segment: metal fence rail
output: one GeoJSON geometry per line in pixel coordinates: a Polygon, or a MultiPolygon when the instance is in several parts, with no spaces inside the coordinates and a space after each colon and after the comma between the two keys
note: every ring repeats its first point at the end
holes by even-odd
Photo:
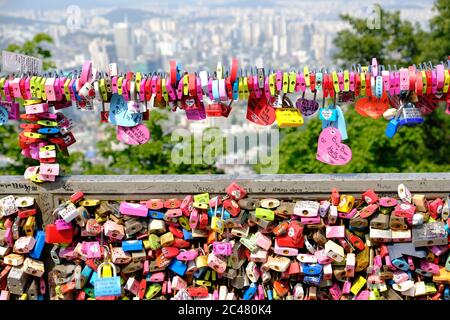
{"type": "Polygon", "coordinates": [[[184,195],[208,192],[212,194],[223,194],[226,187],[234,180],[253,196],[258,197],[275,197],[285,199],[315,199],[328,198],[332,188],[336,188],[342,193],[358,195],[370,188],[383,195],[388,195],[397,192],[398,183],[404,183],[412,193],[421,193],[430,197],[443,196],[450,193],[450,173],[413,173],[403,174],[377,173],[375,174],[310,174],[229,176],[231,175],[111,175],[107,176],[93,175],[60,177],[57,182],[38,185],[25,180],[19,176],[0,176],[0,195],[34,195],[42,214],[42,220],[44,224],[53,222],[52,211],[59,202],[77,191],[82,191],[93,198],[104,200],[141,200],[157,197],[161,198],[180,197],[184,195]]]}

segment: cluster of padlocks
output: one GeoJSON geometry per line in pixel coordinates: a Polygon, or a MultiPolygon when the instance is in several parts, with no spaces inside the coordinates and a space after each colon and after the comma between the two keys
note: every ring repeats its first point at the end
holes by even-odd
{"type": "Polygon", "coordinates": [[[1,199],[2,229],[2,299],[15,298],[29,299],[78,300],[94,299],[111,300],[119,299],[234,300],[309,300],[450,299],[449,198],[426,199],[424,195],[412,195],[402,183],[398,188],[398,197],[382,197],[372,190],[365,191],[359,199],[333,189],[328,199],[304,200],[282,200],[271,198],[252,199],[240,185],[233,183],[226,188],[226,195],[213,197],[206,193],[187,196],[183,199],[151,199],[143,201],[102,201],[86,197],[80,190],[54,210],[55,221],[45,226],[45,231],[36,231],[34,219],[36,213],[32,199],[8,197],[1,199]],[[51,248],[49,256],[41,254],[45,241],[51,248]],[[44,276],[44,264],[35,259],[46,260],[50,266],[44,276]]]}

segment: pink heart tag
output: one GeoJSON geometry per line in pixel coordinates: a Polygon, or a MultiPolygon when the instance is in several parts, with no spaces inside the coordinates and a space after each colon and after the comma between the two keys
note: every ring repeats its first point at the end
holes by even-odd
{"type": "Polygon", "coordinates": [[[319,137],[317,150],[316,159],[324,163],[331,165],[345,165],[351,160],[352,156],[352,152],[349,146],[342,143],[341,135],[338,129],[331,127],[323,129],[319,137]]]}
{"type": "Polygon", "coordinates": [[[144,144],[149,141],[150,137],[150,133],[145,124],[139,124],[133,127],[129,127],[117,126],[117,139],[125,144],[134,145],[144,144]]]}

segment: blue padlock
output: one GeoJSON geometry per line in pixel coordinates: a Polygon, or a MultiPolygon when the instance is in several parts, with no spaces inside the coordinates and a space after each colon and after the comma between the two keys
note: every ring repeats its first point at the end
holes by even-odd
{"type": "Polygon", "coordinates": [[[235,82],[234,82],[232,90],[232,94],[233,100],[238,100],[239,95],[238,94],[238,78],[236,78],[235,82]]]}
{"type": "Polygon", "coordinates": [[[187,269],[187,264],[186,264],[181,261],[175,259],[173,260],[172,260],[168,267],[169,269],[180,276],[184,276],[185,273],[187,269]]]}
{"type": "Polygon", "coordinates": [[[142,240],[125,240],[127,241],[122,241],[122,247],[123,251],[127,252],[128,251],[141,251],[143,248],[143,244],[142,240]]]}
{"type": "Polygon", "coordinates": [[[402,109],[399,120],[399,125],[402,126],[414,126],[420,124],[424,122],[424,119],[422,115],[420,110],[413,105],[412,103],[409,103],[402,109]]]}
{"type": "Polygon", "coordinates": [[[85,278],[87,282],[90,278],[93,272],[93,269],[92,269],[87,265],[86,264],[81,273],[81,275],[85,277],[85,278]]]}
{"type": "Polygon", "coordinates": [[[59,128],[53,127],[45,127],[47,128],[42,128],[38,129],[38,133],[43,134],[56,134],[60,132],[59,128]]]}
{"type": "Polygon", "coordinates": [[[35,237],[36,242],[33,249],[29,254],[32,258],[39,260],[43,250],[45,243],[45,232],[41,230],[38,230],[35,237]]]}
{"type": "Polygon", "coordinates": [[[271,289],[268,289],[267,292],[267,296],[268,300],[273,300],[273,293],[271,289]]]}
{"type": "Polygon", "coordinates": [[[444,296],[444,300],[450,300],[450,287],[446,287],[444,291],[443,298],[444,296]]]}
{"type": "Polygon", "coordinates": [[[95,281],[98,277],[98,273],[95,271],[93,271],[92,275],[89,281],[90,284],[94,286],[95,281]]]}
{"type": "Polygon", "coordinates": [[[392,260],[392,264],[399,269],[405,271],[409,271],[409,265],[405,260],[404,258],[396,258],[392,260]]]}
{"type": "Polygon", "coordinates": [[[392,138],[397,133],[399,126],[399,120],[395,118],[394,118],[390,120],[387,126],[385,131],[385,135],[389,138],[392,138]]]}
{"type": "Polygon", "coordinates": [[[189,240],[193,239],[192,234],[192,232],[188,231],[185,229],[181,230],[183,231],[183,239],[185,240],[189,240]]]}
{"type": "Polygon", "coordinates": [[[302,263],[302,270],[305,275],[317,275],[321,273],[323,268],[322,265],[321,265],[317,263],[302,263]]]}
{"type": "Polygon", "coordinates": [[[165,216],[165,214],[161,212],[153,210],[149,210],[148,215],[150,217],[154,219],[156,219],[163,220],[165,216]]]}
{"type": "Polygon", "coordinates": [[[197,279],[201,278],[206,271],[207,269],[207,267],[202,267],[204,268],[199,268],[193,275],[193,277],[197,279]]]}
{"type": "Polygon", "coordinates": [[[319,275],[306,276],[304,277],[303,282],[306,284],[313,286],[319,286],[320,282],[321,282],[322,274],[317,274],[319,275]]]}
{"type": "Polygon", "coordinates": [[[37,300],[44,300],[44,295],[38,295],[37,298],[37,300]]]}
{"type": "MultiPolygon", "coordinates": [[[[223,217],[222,215],[223,220],[227,220],[231,218],[231,214],[225,209],[223,211],[223,217]]],[[[215,216],[215,208],[209,208],[207,212],[209,217],[211,218],[215,216]]],[[[218,206],[217,209],[217,213],[222,212],[222,206],[218,206]]]]}
{"type": "Polygon", "coordinates": [[[256,283],[251,283],[249,287],[245,290],[243,296],[243,300],[249,300],[253,297],[257,290],[257,286],[256,283]]]}

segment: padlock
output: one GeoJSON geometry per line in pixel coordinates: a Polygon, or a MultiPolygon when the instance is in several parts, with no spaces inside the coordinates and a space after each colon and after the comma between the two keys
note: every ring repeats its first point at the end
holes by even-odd
{"type": "Polygon", "coordinates": [[[287,270],[291,261],[290,259],[286,257],[274,256],[269,256],[268,261],[267,263],[269,268],[275,271],[279,272],[283,272],[287,270]]]}
{"type": "Polygon", "coordinates": [[[376,204],[371,204],[359,211],[359,216],[362,218],[367,218],[373,215],[378,209],[378,205],[376,204]]]}
{"type": "Polygon", "coordinates": [[[223,201],[223,206],[225,210],[226,210],[234,217],[238,216],[241,211],[241,209],[237,202],[233,199],[227,199],[223,201]]]}
{"type": "Polygon", "coordinates": [[[264,198],[266,199],[261,199],[260,202],[261,207],[267,209],[273,209],[277,208],[281,204],[280,200],[272,198],[264,198]]]}
{"type": "Polygon", "coordinates": [[[247,194],[246,190],[238,185],[237,183],[233,182],[225,189],[225,191],[228,195],[230,197],[236,201],[238,201],[244,198],[247,194]]]}
{"type": "Polygon", "coordinates": [[[273,221],[274,219],[274,211],[270,210],[271,209],[256,208],[255,214],[258,219],[263,219],[269,221],[273,221]]]}
{"type": "Polygon", "coordinates": [[[293,202],[281,201],[281,202],[280,206],[277,207],[274,212],[277,216],[285,219],[293,215],[295,205],[293,202]]]}
{"type": "Polygon", "coordinates": [[[402,109],[399,120],[399,125],[404,126],[414,126],[420,124],[424,122],[424,119],[421,113],[420,109],[416,108],[411,102],[408,102],[402,109]]]}
{"type": "Polygon", "coordinates": [[[376,229],[380,229],[384,230],[389,229],[389,224],[390,226],[389,220],[389,216],[384,214],[378,213],[378,214],[374,216],[370,222],[370,227],[376,229]]]}
{"type": "Polygon", "coordinates": [[[241,209],[250,210],[254,210],[260,206],[260,201],[256,199],[250,198],[243,198],[245,199],[241,199],[238,201],[238,205],[241,209]]]}
{"type": "Polygon", "coordinates": [[[227,262],[221,256],[217,256],[213,253],[210,253],[208,256],[208,266],[218,273],[220,273],[220,274],[224,272],[227,266],[227,262]]]}
{"type": "Polygon", "coordinates": [[[349,195],[341,195],[339,204],[337,206],[338,211],[348,213],[353,208],[354,202],[355,200],[353,196],[349,195]]]}
{"type": "Polygon", "coordinates": [[[295,215],[302,217],[314,217],[318,215],[319,208],[320,204],[318,202],[314,201],[297,201],[294,208],[293,213],[295,215]]]}

